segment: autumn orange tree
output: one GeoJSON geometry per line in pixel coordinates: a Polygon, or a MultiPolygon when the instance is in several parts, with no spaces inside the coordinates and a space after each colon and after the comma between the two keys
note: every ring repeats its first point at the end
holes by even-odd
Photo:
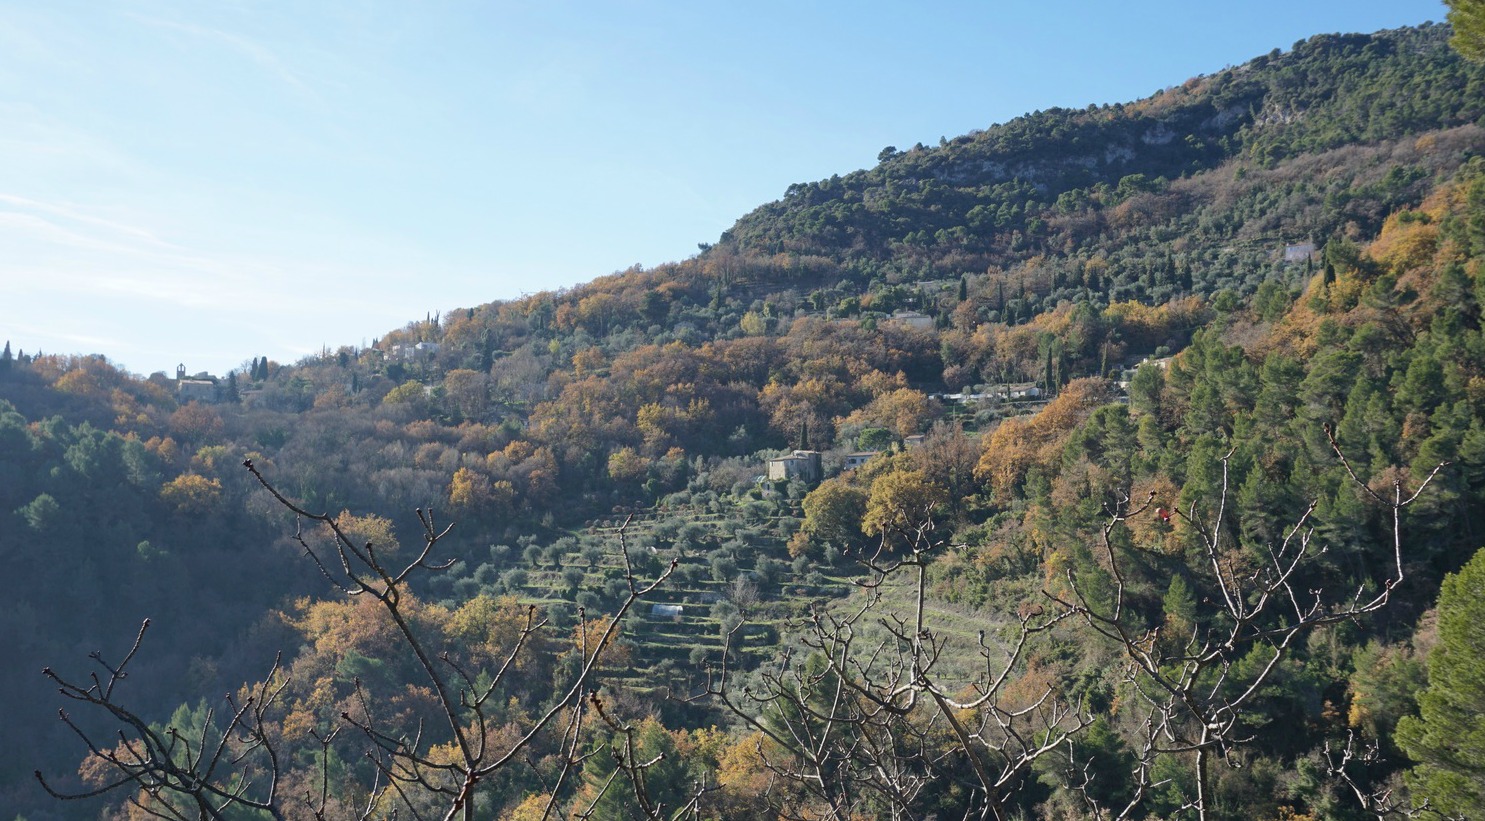
{"type": "MultiPolygon", "coordinates": [[[[349,689],[339,689],[314,649],[290,666],[276,662],[263,682],[228,695],[225,710],[208,709],[185,727],[153,725],[132,709],[120,690],[145,638],[148,621],[121,661],[92,656],[100,671],[79,680],[46,670],[64,697],[113,721],[112,741],[95,731],[97,716],[61,715],[90,752],[83,769],[90,788],[75,792],[56,788],[39,771],[36,778],[51,795],[66,801],[122,793],[140,817],[226,819],[254,811],[275,819],[349,817],[366,819],[406,813],[415,818],[473,819],[494,812],[484,794],[503,772],[528,765],[528,753],[538,747],[557,763],[540,817],[550,817],[557,797],[590,754],[585,752],[600,665],[612,663],[617,633],[636,602],[665,582],[675,563],[650,580],[640,579],[631,565],[621,528],[619,542],[627,593],[611,614],[578,613],[565,681],[530,710],[508,711],[513,688],[539,694],[543,679],[531,667],[548,656],[547,620],[533,607],[478,597],[452,613],[419,602],[408,590],[414,576],[448,569],[436,550],[450,528],[437,524],[431,511],[417,510],[421,545],[409,556],[400,556],[395,535],[386,519],[311,512],[279,491],[249,459],[244,466],[271,497],[296,517],[295,539],[316,571],[343,596],[343,601],[303,605],[294,625],[339,657],[334,672],[348,674],[349,689]],[[348,790],[333,782],[345,736],[358,737],[366,769],[364,782],[348,790]],[[400,651],[407,670],[382,678],[409,681],[402,695],[377,694],[379,667],[400,651]],[[319,748],[317,777],[294,769],[290,754],[309,736],[319,748]],[[440,638],[455,639],[460,650],[441,646],[440,638]]],[[[615,773],[658,818],[661,810],[645,796],[647,762],[622,760],[615,773]]]]}
{"type": "MultiPolygon", "coordinates": [[[[1088,512],[1103,523],[1092,532],[1049,530],[1041,601],[1023,603],[967,649],[929,608],[930,564],[957,552],[939,527],[949,501],[909,451],[825,482],[806,499],[806,530],[818,538],[858,521],[851,542],[870,532],[877,542],[864,556],[858,594],[845,602],[818,602],[778,662],[748,674],[733,657],[744,631],[733,629],[721,656],[713,660],[707,693],[751,729],[755,772],[769,780],[770,810],[785,818],[913,817],[949,808],[966,817],[1003,818],[1023,809],[1033,780],[1059,784],[1062,810],[1111,820],[1177,813],[1199,818],[1225,817],[1214,794],[1219,765],[1239,766],[1267,714],[1265,706],[1314,632],[1381,612],[1406,577],[1401,514],[1424,494],[1444,465],[1435,464],[1412,481],[1396,469],[1365,482],[1334,438],[1325,439],[1331,457],[1357,495],[1384,512],[1388,565],[1373,587],[1343,588],[1327,568],[1328,551],[1339,546],[1316,521],[1316,501],[1273,533],[1240,523],[1235,508],[1245,502],[1228,481],[1231,453],[1190,465],[1191,476],[1214,474],[1212,487],[1200,491],[1114,469],[1134,429],[1119,406],[1098,406],[1105,390],[1092,380],[1074,384],[1038,417],[1004,425],[985,442],[980,474],[1005,498],[1037,471],[1051,471],[1069,451],[1102,450],[1108,497],[1071,469],[1050,498],[1088,512]],[[1061,642],[1108,666],[1099,708],[1085,704],[1075,679],[1040,669],[1038,654],[1061,642]],[[1151,585],[1152,561],[1175,575],[1162,601],[1151,585]],[[972,675],[963,673],[966,650],[978,657],[972,675]],[[1066,496],[1067,481],[1089,498],[1066,496]]],[[[1330,774],[1343,780],[1347,769],[1338,758],[1330,774]]]]}
{"type": "Polygon", "coordinates": [[[1091,714],[1053,682],[1026,673],[1025,662],[1033,641],[1072,616],[1073,607],[1024,607],[1006,620],[1003,636],[980,634],[964,673],[963,646],[955,646],[928,612],[928,567],[935,556],[949,549],[936,524],[948,501],[942,488],[929,484],[920,470],[886,469],[875,478],[868,498],[861,502],[863,529],[878,539],[864,557],[858,595],[836,607],[821,602],[812,607],[797,647],[786,649],[780,662],[745,678],[734,655],[746,620],[728,633],[721,654],[710,667],[705,693],[750,729],[754,775],[768,778],[770,811],[787,819],[912,818],[941,809],[966,818],[1007,818],[1035,763],[1059,750],[1093,721],[1091,714]]]}

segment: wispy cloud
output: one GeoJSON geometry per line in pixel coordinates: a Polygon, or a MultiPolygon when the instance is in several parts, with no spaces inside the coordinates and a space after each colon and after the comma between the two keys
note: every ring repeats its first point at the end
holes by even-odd
{"type": "MultiPolygon", "coordinates": [[[[152,247],[177,251],[181,249],[162,240],[153,232],[139,226],[97,216],[71,204],[41,201],[31,198],[0,192],[0,203],[15,210],[0,213],[0,219],[9,216],[26,219],[32,224],[43,223],[55,230],[85,244],[99,245],[97,238],[61,229],[57,223],[49,221],[45,217],[81,225],[152,247]]],[[[110,250],[118,250],[121,246],[111,243],[102,243],[110,250]]]]}
{"type": "Polygon", "coordinates": [[[321,96],[304,75],[273,49],[249,37],[212,27],[172,20],[136,15],[129,15],[140,22],[159,28],[222,44],[254,64],[264,72],[316,103],[324,102],[321,96]]]}
{"type": "Polygon", "coordinates": [[[6,124],[0,136],[0,168],[4,171],[8,186],[13,188],[20,180],[44,180],[86,175],[89,180],[129,181],[137,179],[148,171],[139,160],[120,147],[95,120],[68,121],[65,114],[47,109],[43,101],[4,99],[6,88],[0,85],[0,121],[6,124]]]}
{"type": "Polygon", "coordinates": [[[151,221],[150,216],[0,192],[0,278],[8,298],[0,301],[0,335],[29,350],[103,353],[136,367],[161,368],[183,359],[221,371],[251,356],[269,354],[284,360],[382,333],[429,306],[406,307],[413,274],[395,267],[281,251],[281,258],[219,250],[195,235],[176,236],[151,221]]]}
{"type": "Polygon", "coordinates": [[[119,337],[95,335],[62,331],[49,324],[27,323],[7,323],[6,330],[6,339],[13,337],[20,339],[47,339],[58,340],[72,346],[74,350],[91,352],[118,351],[126,347],[126,343],[119,337]]]}
{"type": "Polygon", "coordinates": [[[51,202],[0,192],[0,244],[10,251],[2,264],[18,293],[38,294],[68,290],[143,296],[195,308],[242,296],[240,292],[252,279],[234,265],[163,240],[156,231],[131,222],[100,216],[70,203],[51,202]]]}

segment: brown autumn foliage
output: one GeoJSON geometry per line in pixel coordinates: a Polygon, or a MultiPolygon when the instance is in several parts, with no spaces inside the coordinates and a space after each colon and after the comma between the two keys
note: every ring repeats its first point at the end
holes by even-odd
{"type": "Polygon", "coordinates": [[[993,493],[1000,497],[1009,497],[1033,468],[1050,469],[1059,458],[1067,435],[1095,409],[1112,398],[1112,386],[1106,379],[1084,378],[1071,381],[1054,400],[1034,416],[1008,418],[986,438],[975,471],[976,476],[988,482],[993,493]]]}

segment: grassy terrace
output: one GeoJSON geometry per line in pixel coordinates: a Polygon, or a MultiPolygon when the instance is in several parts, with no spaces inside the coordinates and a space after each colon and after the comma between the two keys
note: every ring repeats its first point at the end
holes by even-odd
{"type": "Polygon", "coordinates": [[[566,551],[546,555],[536,566],[525,565],[523,585],[510,591],[524,601],[544,605],[573,604],[587,594],[598,597],[601,611],[611,610],[625,592],[620,544],[621,532],[637,577],[645,580],[664,570],[674,556],[678,566],[668,582],[639,602],[624,624],[623,636],[630,648],[630,668],[608,674],[642,689],[697,682],[705,660],[716,660],[722,651],[724,630],[737,622],[741,608],[748,616],[733,643],[745,667],[750,667],[776,654],[780,637],[799,621],[811,601],[844,599],[854,588],[846,577],[821,573],[812,563],[802,574],[787,552],[786,539],[798,526],[797,511],[780,502],[784,511],[768,517],[744,516],[743,501],[727,496],[721,512],[688,506],[659,509],[593,522],[585,531],[573,534],[575,545],[566,551]],[[653,605],[681,605],[681,615],[653,615],[653,605]]]}
{"type": "MultiPolygon", "coordinates": [[[[787,535],[799,526],[797,511],[780,502],[776,516],[744,518],[742,510],[757,501],[724,497],[721,505],[660,508],[595,522],[569,540],[570,550],[546,554],[537,566],[527,567],[517,597],[542,605],[560,605],[598,598],[598,611],[612,610],[625,591],[619,546],[621,533],[638,578],[651,578],[675,558],[678,566],[670,579],[638,604],[625,623],[622,636],[629,649],[629,666],[605,674],[641,691],[682,691],[700,686],[706,664],[719,660],[725,631],[746,615],[732,648],[744,669],[777,657],[782,643],[792,643],[790,636],[805,628],[811,603],[822,603],[838,618],[860,607],[868,595],[881,596],[871,615],[858,626],[858,649],[864,653],[892,640],[886,625],[899,618],[910,623],[915,605],[914,572],[896,573],[873,594],[858,585],[862,578],[854,561],[844,560],[837,566],[793,562],[786,551],[787,535]],[[681,605],[680,615],[654,614],[653,605],[681,605]]],[[[983,678],[986,668],[979,637],[995,649],[1015,620],[1004,613],[976,611],[930,598],[925,605],[925,625],[943,646],[936,674],[954,690],[983,678]]],[[[991,663],[998,670],[1002,656],[995,651],[991,663]]]]}

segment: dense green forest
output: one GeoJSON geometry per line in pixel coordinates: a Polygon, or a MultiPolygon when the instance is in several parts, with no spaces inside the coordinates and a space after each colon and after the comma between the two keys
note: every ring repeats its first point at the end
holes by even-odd
{"type": "MultiPolygon", "coordinates": [[[[923,818],[972,817],[1353,819],[1422,806],[1449,817],[1485,815],[1479,732],[1457,733],[1485,703],[1479,612],[1485,521],[1485,68],[1451,52],[1447,26],[1321,36],[1131,103],[1039,112],[935,145],[884,149],[875,168],[792,187],[686,261],[608,275],[576,288],[433,314],[374,341],[283,364],[258,357],[218,379],[129,375],[103,357],[0,353],[0,553],[7,567],[0,806],[25,819],[144,818],[173,798],[127,785],[90,800],[54,801],[32,776],[69,795],[109,786],[133,753],[108,712],[58,696],[58,681],[79,682],[124,658],[146,618],[151,625],[112,697],[155,730],[205,745],[237,730],[229,705],[259,693],[261,738],[236,737],[252,767],[272,748],[282,817],[443,817],[441,790],[469,784],[474,817],[923,818]],[[415,750],[426,771],[393,788],[365,750],[415,750]],[[509,764],[460,782],[472,746],[521,750],[509,764]],[[785,455],[818,452],[820,474],[787,471],[785,455]],[[450,703],[438,681],[491,698],[450,703]]],[[[269,784],[226,766],[212,777],[256,801],[269,784]]],[[[189,764],[188,741],[164,757],[189,764]]]]}

